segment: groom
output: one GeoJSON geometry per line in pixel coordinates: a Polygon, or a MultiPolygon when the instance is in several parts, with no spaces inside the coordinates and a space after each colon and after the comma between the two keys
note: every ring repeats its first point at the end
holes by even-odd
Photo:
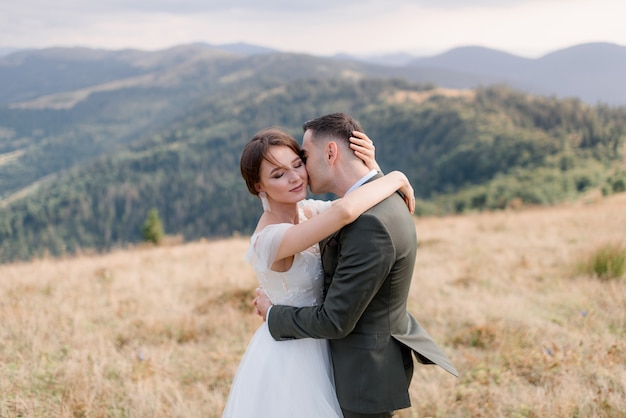
{"type": "MultiPolygon", "coordinates": [[[[413,372],[412,351],[420,363],[438,365],[457,377],[456,369],[427,333],[407,311],[407,299],[414,268],[417,243],[414,221],[401,196],[396,193],[364,213],[355,221],[321,242],[320,247],[325,279],[325,299],[323,305],[300,308],[279,305],[273,306],[261,290],[255,303],[261,316],[266,317],[271,335],[278,341],[300,338],[317,338],[329,340],[338,399],[345,417],[391,417],[395,410],[410,407],[409,386],[413,372]]],[[[312,193],[331,193],[342,196],[364,183],[382,175],[368,169],[349,147],[349,139],[353,130],[364,132],[357,121],[341,112],[320,117],[305,123],[302,147],[309,176],[309,186],[312,193]]]]}

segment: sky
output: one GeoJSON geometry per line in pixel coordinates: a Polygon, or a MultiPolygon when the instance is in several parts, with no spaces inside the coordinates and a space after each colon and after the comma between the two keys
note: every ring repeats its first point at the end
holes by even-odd
{"type": "Polygon", "coordinates": [[[324,56],[345,53],[360,56],[405,53],[420,56],[434,55],[459,46],[483,46],[527,57],[538,57],[559,49],[590,42],[609,42],[626,47],[626,0],[307,0],[0,0],[0,48],[41,48],[53,46],[156,50],[182,44],[201,42],[218,45],[243,42],[284,51],[324,56]]]}

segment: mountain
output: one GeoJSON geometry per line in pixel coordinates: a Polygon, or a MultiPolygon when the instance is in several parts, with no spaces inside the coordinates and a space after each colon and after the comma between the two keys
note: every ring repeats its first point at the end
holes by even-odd
{"type": "Polygon", "coordinates": [[[279,53],[280,51],[270,48],[255,45],[244,43],[234,43],[230,44],[226,44],[218,45],[217,48],[230,52],[238,54],[247,55],[254,55],[274,53],[279,53]]]}
{"type": "Polygon", "coordinates": [[[210,60],[216,57],[237,56],[218,48],[205,45],[195,44],[181,46],[153,52],[134,50],[125,50],[113,51],[84,48],[49,48],[38,50],[28,50],[16,52],[0,59],[0,103],[6,104],[20,102],[53,94],[72,92],[82,88],[95,88],[111,84],[109,90],[118,88],[115,84],[136,85],[167,83],[167,74],[193,66],[194,62],[210,60]]]}
{"type": "MultiPolygon", "coordinates": [[[[158,208],[167,233],[181,236],[187,240],[250,232],[258,213],[258,203],[244,188],[237,168],[240,149],[258,129],[278,124],[298,138],[304,120],[334,111],[346,111],[359,119],[377,144],[377,157],[384,170],[401,169],[410,177],[420,201],[417,213],[449,213],[501,208],[521,204],[553,204],[601,187],[609,193],[621,191],[622,173],[615,168],[623,161],[623,144],[626,133],[626,109],[589,105],[577,99],[533,96],[502,86],[456,89],[449,86],[476,85],[494,76],[432,67],[393,67],[299,54],[274,53],[239,53],[196,43],[152,52],[132,50],[108,51],[77,48],[57,48],[17,52],[0,59],[0,135],[0,261],[28,258],[46,253],[57,255],[88,249],[105,250],[141,240],[140,227],[149,209],[158,208]]],[[[502,57],[502,67],[510,57],[502,57]]]]}
{"type": "Polygon", "coordinates": [[[419,58],[409,61],[406,65],[414,67],[418,67],[441,68],[451,70],[461,70],[472,73],[500,77],[513,76],[534,60],[516,56],[511,54],[487,48],[475,46],[469,46],[467,47],[456,48],[442,54],[430,57],[419,58]]]}
{"type": "MultiPolygon", "coordinates": [[[[430,83],[453,88],[463,88],[485,84],[491,78],[455,70],[390,66],[374,64],[351,59],[341,60],[308,55],[276,52],[268,48],[237,44],[218,46],[199,43],[179,46],[158,51],[121,50],[115,51],[80,48],[52,48],[22,51],[0,58],[0,104],[9,104],[13,107],[33,106],[29,99],[41,98],[57,93],[73,92],[82,88],[115,90],[121,82],[124,86],[168,83],[173,74],[179,71],[192,71],[215,65],[214,71],[230,72],[229,64],[248,69],[255,65],[261,66],[254,73],[262,73],[264,77],[280,77],[284,80],[322,76],[326,77],[367,76],[390,78],[403,78],[417,82],[430,83]]],[[[243,72],[238,76],[247,78],[243,72]]],[[[191,82],[198,81],[192,77],[191,82]]]]}
{"type": "Polygon", "coordinates": [[[551,53],[537,60],[528,71],[527,79],[535,81],[541,86],[543,91],[547,91],[551,88],[558,96],[573,95],[589,103],[600,102],[612,105],[626,105],[626,83],[617,81],[626,74],[626,47],[605,43],[595,43],[576,46],[551,53]]]}
{"type": "Polygon", "coordinates": [[[622,80],[626,70],[626,47],[607,43],[591,43],[571,47],[551,53],[536,59],[524,58],[495,50],[481,47],[467,47],[457,48],[440,55],[412,60],[406,65],[415,68],[445,69],[449,71],[466,72],[476,75],[492,77],[488,84],[503,83],[533,94],[563,97],[575,97],[592,104],[601,103],[612,105],[626,105],[626,84],[622,80]]]}
{"type": "MultiPolygon", "coordinates": [[[[164,70],[169,66],[185,63],[192,66],[190,60],[205,61],[219,55],[242,60],[262,55],[278,55],[286,57],[299,57],[315,66],[322,62],[324,67],[334,67],[336,71],[355,71],[366,76],[403,78],[420,83],[430,83],[443,87],[463,89],[502,84],[533,94],[549,96],[578,98],[590,104],[626,105],[626,84],[622,80],[622,74],[626,73],[626,47],[605,43],[594,43],[579,45],[557,51],[535,59],[521,57],[504,52],[477,46],[455,48],[442,54],[426,57],[413,57],[402,53],[367,57],[339,54],[331,58],[282,53],[273,49],[244,43],[217,45],[199,43],[150,52],[134,50],[111,51],[82,48],[57,48],[17,51],[0,58],[0,103],[15,103],[46,95],[118,81],[132,82],[136,78],[164,70]],[[337,61],[335,66],[328,61],[337,61]]],[[[300,67],[302,74],[288,74],[279,67],[275,70],[291,79],[316,72],[300,67]]]]}
{"type": "Polygon", "coordinates": [[[0,167],[0,199],[11,201],[20,196],[24,189],[63,170],[124,146],[142,136],[157,132],[187,113],[189,108],[210,100],[216,95],[240,95],[247,91],[263,92],[295,80],[360,79],[367,78],[404,79],[426,84],[434,83],[452,87],[481,84],[485,80],[480,77],[444,70],[397,68],[297,54],[271,53],[248,55],[238,54],[205,44],[192,44],[152,52],[132,50],[111,51],[80,48],[54,48],[18,52],[0,59],[0,104],[8,105],[0,108],[0,152],[6,156],[0,167]]]}
{"type": "Polygon", "coordinates": [[[388,54],[365,56],[356,56],[344,53],[333,55],[333,58],[343,60],[353,60],[365,62],[378,65],[386,66],[399,67],[404,66],[415,59],[415,56],[407,53],[402,53],[388,54]]]}
{"type": "Polygon", "coordinates": [[[2,47],[0,47],[0,57],[13,53],[20,50],[18,48],[2,47]]]}

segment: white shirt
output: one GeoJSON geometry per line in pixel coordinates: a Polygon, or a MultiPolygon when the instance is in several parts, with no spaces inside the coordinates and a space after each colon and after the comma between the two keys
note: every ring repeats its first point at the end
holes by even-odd
{"type": "Polygon", "coordinates": [[[351,187],[349,188],[345,194],[346,195],[351,192],[353,191],[362,185],[377,174],[378,173],[376,170],[372,170],[369,172],[359,180],[351,187]]]}

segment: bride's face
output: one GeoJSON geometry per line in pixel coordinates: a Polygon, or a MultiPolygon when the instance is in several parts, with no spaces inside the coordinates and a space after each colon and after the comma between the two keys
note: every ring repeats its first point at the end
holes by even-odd
{"type": "Polygon", "coordinates": [[[263,191],[267,194],[268,200],[278,203],[296,203],[305,198],[307,191],[307,181],[308,177],[304,162],[293,150],[285,146],[278,146],[271,149],[269,158],[262,161],[260,169],[260,180],[258,191],[263,191]]]}

